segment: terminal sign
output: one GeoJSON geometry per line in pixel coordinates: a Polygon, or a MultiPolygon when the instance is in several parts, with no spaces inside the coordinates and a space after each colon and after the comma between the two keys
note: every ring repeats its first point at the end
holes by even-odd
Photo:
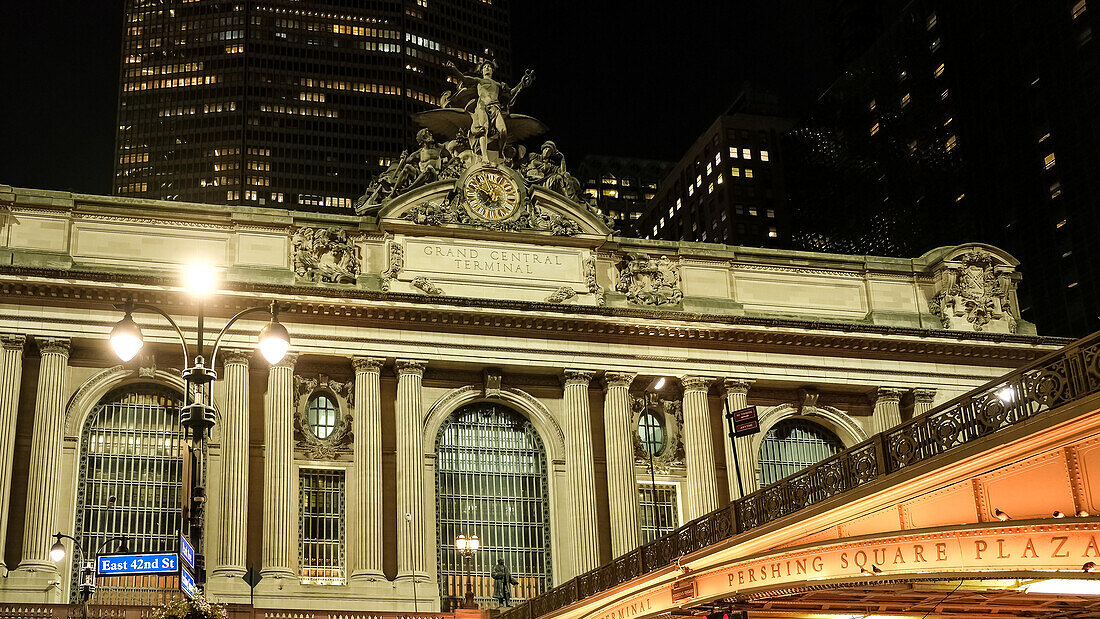
{"type": "Polygon", "coordinates": [[[179,568],[178,554],[172,553],[159,553],[157,554],[127,554],[105,555],[98,557],[97,564],[97,576],[135,575],[148,574],[168,574],[177,572],[179,568]]]}
{"type": "Polygon", "coordinates": [[[754,405],[749,407],[737,410],[729,414],[732,419],[733,425],[733,429],[735,436],[745,436],[754,434],[759,432],[759,425],[757,409],[754,405]]]}
{"type": "Polygon", "coordinates": [[[193,569],[195,566],[194,551],[193,547],[184,535],[180,534],[180,557],[185,564],[193,569]]]}

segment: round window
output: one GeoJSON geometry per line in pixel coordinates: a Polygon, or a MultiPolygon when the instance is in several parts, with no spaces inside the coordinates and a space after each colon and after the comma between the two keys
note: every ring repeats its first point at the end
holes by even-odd
{"type": "Polygon", "coordinates": [[[663,452],[665,445],[665,433],[663,425],[660,418],[653,412],[648,410],[643,412],[639,419],[638,432],[643,448],[652,456],[657,457],[663,452]]]}
{"type": "Polygon", "coordinates": [[[337,407],[332,398],[324,394],[317,394],[310,398],[307,408],[307,420],[311,430],[318,439],[325,439],[332,433],[336,426],[337,414],[337,407]]]}

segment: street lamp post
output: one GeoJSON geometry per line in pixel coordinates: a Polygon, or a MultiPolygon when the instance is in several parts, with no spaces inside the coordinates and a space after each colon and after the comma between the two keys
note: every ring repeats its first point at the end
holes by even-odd
{"type": "Polygon", "coordinates": [[[210,365],[206,365],[204,341],[205,296],[215,290],[215,277],[212,269],[199,267],[185,271],[188,289],[199,297],[197,318],[195,355],[191,356],[183,331],[169,314],[154,305],[137,303],[130,299],[116,308],[126,313],[112,330],[109,341],[116,354],[124,362],[129,361],[140,351],[144,342],[141,331],[132,316],[135,311],[141,310],[160,315],[173,327],[180,341],[184,364],[182,375],[185,385],[180,417],[182,426],[191,431],[185,468],[182,506],[183,524],[195,553],[194,567],[196,584],[203,586],[205,582],[205,557],[203,547],[205,488],[203,484],[203,449],[208,430],[216,424],[210,384],[218,377],[214,367],[223,336],[233,324],[246,315],[266,312],[271,318],[258,334],[258,348],[267,361],[274,365],[284,357],[289,347],[289,332],[278,320],[279,307],[275,301],[240,311],[229,319],[216,336],[210,355],[210,365]]]}
{"type": "MultiPolygon", "coordinates": [[[[646,433],[646,451],[648,455],[651,484],[650,492],[651,508],[651,515],[657,531],[654,539],[660,538],[663,533],[660,520],[660,513],[657,506],[657,491],[655,479],[654,449],[653,424],[647,424],[646,433]]],[[[666,381],[665,377],[658,377],[645,391],[645,402],[647,407],[657,399],[657,393],[664,385],[666,381]]]]}
{"type": "Polygon", "coordinates": [[[54,534],[55,542],[50,549],[50,557],[54,562],[59,563],[66,557],[66,551],[61,539],[67,539],[72,541],[81,569],[80,597],[81,605],[81,615],[84,619],[88,618],[88,606],[90,598],[96,590],[94,562],[99,554],[110,544],[116,542],[121,542],[120,551],[127,552],[128,536],[118,536],[107,539],[99,546],[91,557],[86,556],[79,541],[73,537],[59,532],[54,534]]]}
{"type": "Polygon", "coordinates": [[[479,539],[477,535],[459,535],[455,541],[456,548],[463,558],[466,569],[465,598],[462,608],[467,609],[476,609],[478,607],[475,601],[472,578],[472,560],[480,545],[479,539]]]}

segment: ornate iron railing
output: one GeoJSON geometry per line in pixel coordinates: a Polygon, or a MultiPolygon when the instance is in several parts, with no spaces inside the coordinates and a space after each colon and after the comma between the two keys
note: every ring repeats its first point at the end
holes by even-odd
{"type": "Polygon", "coordinates": [[[786,516],[1002,430],[1043,412],[1100,392],[1100,331],[1049,355],[839,453],[701,517],[605,565],[577,577],[502,614],[500,619],[534,619],[674,563],[678,558],[786,516]]]}

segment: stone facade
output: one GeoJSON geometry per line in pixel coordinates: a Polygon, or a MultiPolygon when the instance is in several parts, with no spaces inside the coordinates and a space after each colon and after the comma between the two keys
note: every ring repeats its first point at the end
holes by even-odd
{"type": "Polygon", "coordinates": [[[199,256],[213,263],[221,275],[220,294],[208,304],[207,328],[245,308],[276,299],[291,335],[291,356],[273,368],[249,351],[264,320],[243,319],[228,331],[213,392],[220,419],[211,436],[207,552],[210,595],[219,601],[248,602],[249,593],[239,577],[250,565],[265,574],[255,596],[257,607],[399,610],[438,608],[435,461],[439,428],[452,412],[471,401],[500,402],[532,421],[548,458],[552,581],[557,585],[638,545],[638,531],[611,525],[639,512],[633,485],[650,478],[679,488],[681,521],[705,513],[736,495],[735,458],[746,494],[755,490],[761,434],[726,445],[722,407],[759,406],[763,431],[792,416],[815,421],[848,445],[1033,360],[1061,342],[1036,336],[1014,303],[1015,261],[998,249],[977,245],[943,248],[911,260],[817,254],[690,243],[665,243],[616,237],[591,210],[541,186],[532,188],[532,202],[550,221],[572,221],[569,231],[537,228],[505,229],[407,216],[450,196],[455,180],[439,180],[396,197],[365,218],[104,197],[0,187],[0,329],[5,351],[0,368],[0,518],[0,556],[13,571],[0,585],[0,600],[34,602],[67,600],[70,586],[48,559],[49,534],[72,531],[76,519],[81,429],[96,402],[112,388],[140,380],[178,386],[179,345],[153,316],[136,316],[160,369],[119,366],[105,342],[120,313],[113,306],[131,297],[172,310],[187,337],[194,337],[193,306],[179,284],[178,269],[199,256]],[[297,474],[308,467],[343,470],[347,478],[347,582],[337,586],[312,584],[299,576],[297,474]],[[669,379],[656,398],[674,447],[651,472],[637,449],[638,414],[657,376],[669,379]],[[310,436],[300,417],[308,394],[324,387],[341,406],[340,431],[328,442],[310,436]]]}

